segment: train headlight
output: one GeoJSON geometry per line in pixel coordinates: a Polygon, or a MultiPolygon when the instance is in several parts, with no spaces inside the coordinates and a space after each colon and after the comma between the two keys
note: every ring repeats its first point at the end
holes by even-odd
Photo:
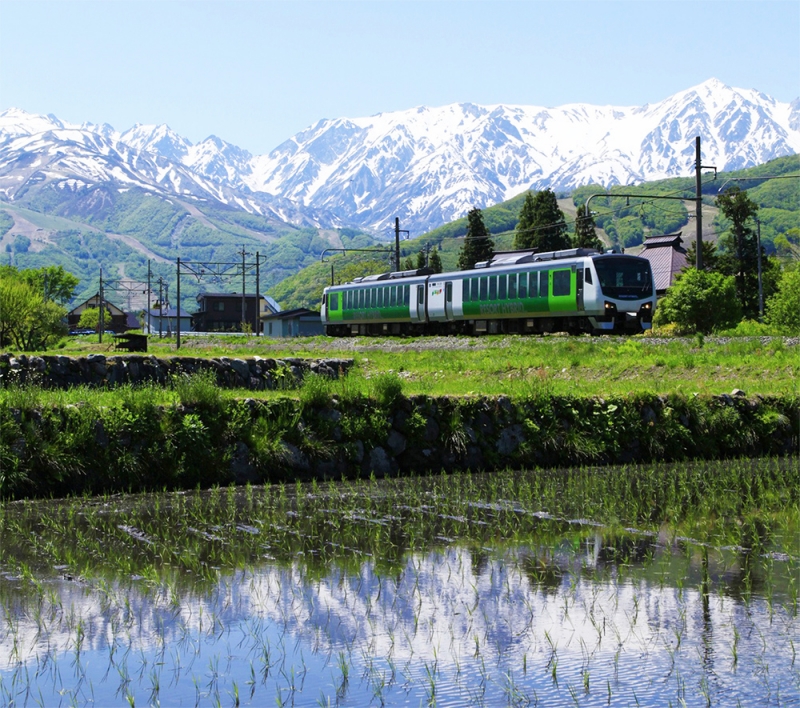
{"type": "Polygon", "coordinates": [[[606,316],[607,315],[611,315],[616,314],[617,308],[615,304],[611,302],[605,301],[604,306],[606,316]]]}

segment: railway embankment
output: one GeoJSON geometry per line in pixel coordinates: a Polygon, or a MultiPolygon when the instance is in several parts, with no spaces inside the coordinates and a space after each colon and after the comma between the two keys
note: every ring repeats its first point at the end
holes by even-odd
{"type": "MultiPolygon", "coordinates": [[[[47,397],[26,397],[24,387],[0,404],[0,496],[7,498],[164,489],[189,489],[201,486],[409,474],[549,466],[599,465],[796,454],[800,448],[800,397],[793,395],[760,396],[738,391],[723,395],[637,394],[600,398],[545,394],[524,396],[404,396],[397,380],[388,377],[369,395],[339,387],[334,395],[321,377],[310,377],[320,382],[266,398],[222,396],[207,376],[187,385],[179,401],[165,405],[131,387],[122,388],[112,405],[47,403],[47,397]]],[[[330,376],[338,371],[329,361],[330,376]]]]}

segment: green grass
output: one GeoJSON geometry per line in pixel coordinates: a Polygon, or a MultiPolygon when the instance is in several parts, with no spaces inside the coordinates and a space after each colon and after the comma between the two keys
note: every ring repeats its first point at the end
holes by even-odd
{"type": "MultiPolygon", "coordinates": [[[[644,393],[722,394],[738,388],[749,394],[797,394],[800,371],[800,349],[789,340],[778,336],[765,341],[757,337],[667,339],[607,337],[529,337],[517,336],[330,339],[319,337],[282,341],[260,337],[222,336],[184,338],[182,348],[176,352],[174,339],[151,339],[149,353],[163,358],[178,355],[202,357],[266,357],[353,358],[356,364],[348,385],[369,392],[373,378],[389,372],[401,378],[404,394],[455,395],[526,395],[533,388],[559,394],[606,396],[639,392],[644,393]]],[[[89,342],[87,338],[69,338],[64,347],[47,353],[83,356],[93,353],[115,354],[104,345],[89,342]]],[[[276,395],[250,392],[246,395],[276,395]]]]}

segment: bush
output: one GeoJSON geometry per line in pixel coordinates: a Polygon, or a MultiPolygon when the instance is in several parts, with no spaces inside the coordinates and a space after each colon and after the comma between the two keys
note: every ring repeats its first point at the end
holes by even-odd
{"type": "Polygon", "coordinates": [[[669,288],[664,298],[659,302],[655,315],[655,324],[660,325],[674,323],[682,333],[710,333],[715,330],[732,327],[741,320],[742,312],[737,296],[734,277],[689,268],[681,273],[673,286],[669,288]]]}
{"type": "Polygon", "coordinates": [[[800,268],[796,267],[790,270],[785,270],[782,274],[778,284],[778,291],[766,302],[766,319],[768,323],[791,334],[800,334],[800,268]]]}

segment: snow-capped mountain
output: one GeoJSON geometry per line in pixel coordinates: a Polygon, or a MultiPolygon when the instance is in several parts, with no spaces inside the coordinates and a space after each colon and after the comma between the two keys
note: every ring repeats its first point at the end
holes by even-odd
{"type": "Polygon", "coordinates": [[[592,182],[605,186],[694,174],[695,136],[701,135],[703,162],[723,170],[740,169],[800,151],[800,101],[781,103],[757,91],[730,88],[713,79],[654,105],[621,107],[574,104],[552,109],[528,106],[482,106],[462,104],[382,114],[368,118],[323,121],[290,139],[266,156],[254,157],[252,174],[244,180],[252,190],[280,194],[374,227],[388,223],[395,214],[417,228],[443,223],[463,215],[474,206],[481,207],[505,200],[531,187],[567,190],[592,182]]]}
{"type": "MultiPolygon", "coordinates": [[[[164,126],[137,126],[121,134],[107,125],[84,124],[80,126],[66,124],[52,116],[38,116],[16,109],[9,109],[0,114],[0,199],[24,202],[28,193],[47,188],[74,193],[86,192],[88,204],[81,204],[81,209],[100,209],[107,203],[98,186],[123,191],[136,187],[166,198],[175,197],[193,202],[209,202],[264,215],[288,223],[313,226],[331,223],[332,217],[315,215],[313,206],[298,208],[294,202],[266,193],[252,196],[247,188],[232,188],[231,183],[240,183],[238,171],[246,171],[249,154],[214,137],[194,146],[164,126]],[[192,159],[202,169],[194,169],[190,163],[192,159]]],[[[60,215],[71,216],[67,210],[60,215]]]]}
{"type": "Polygon", "coordinates": [[[0,197],[13,200],[38,183],[49,181],[75,185],[108,181],[216,201],[249,211],[268,213],[294,223],[348,224],[383,232],[399,215],[404,227],[419,232],[464,215],[471,207],[484,207],[509,198],[529,188],[567,190],[590,182],[608,186],[694,174],[694,136],[701,135],[704,164],[723,170],[740,169],[800,151],[800,99],[784,104],[755,90],[735,89],[713,79],[652,105],[621,107],[575,104],[552,108],[528,106],[455,104],[437,108],[422,107],[364,118],[324,120],[292,137],[267,155],[255,156],[214,136],[194,145],[164,126],[136,126],[120,134],[105,125],[68,126],[54,117],[35,116],[13,109],[0,113],[0,197]]]}

